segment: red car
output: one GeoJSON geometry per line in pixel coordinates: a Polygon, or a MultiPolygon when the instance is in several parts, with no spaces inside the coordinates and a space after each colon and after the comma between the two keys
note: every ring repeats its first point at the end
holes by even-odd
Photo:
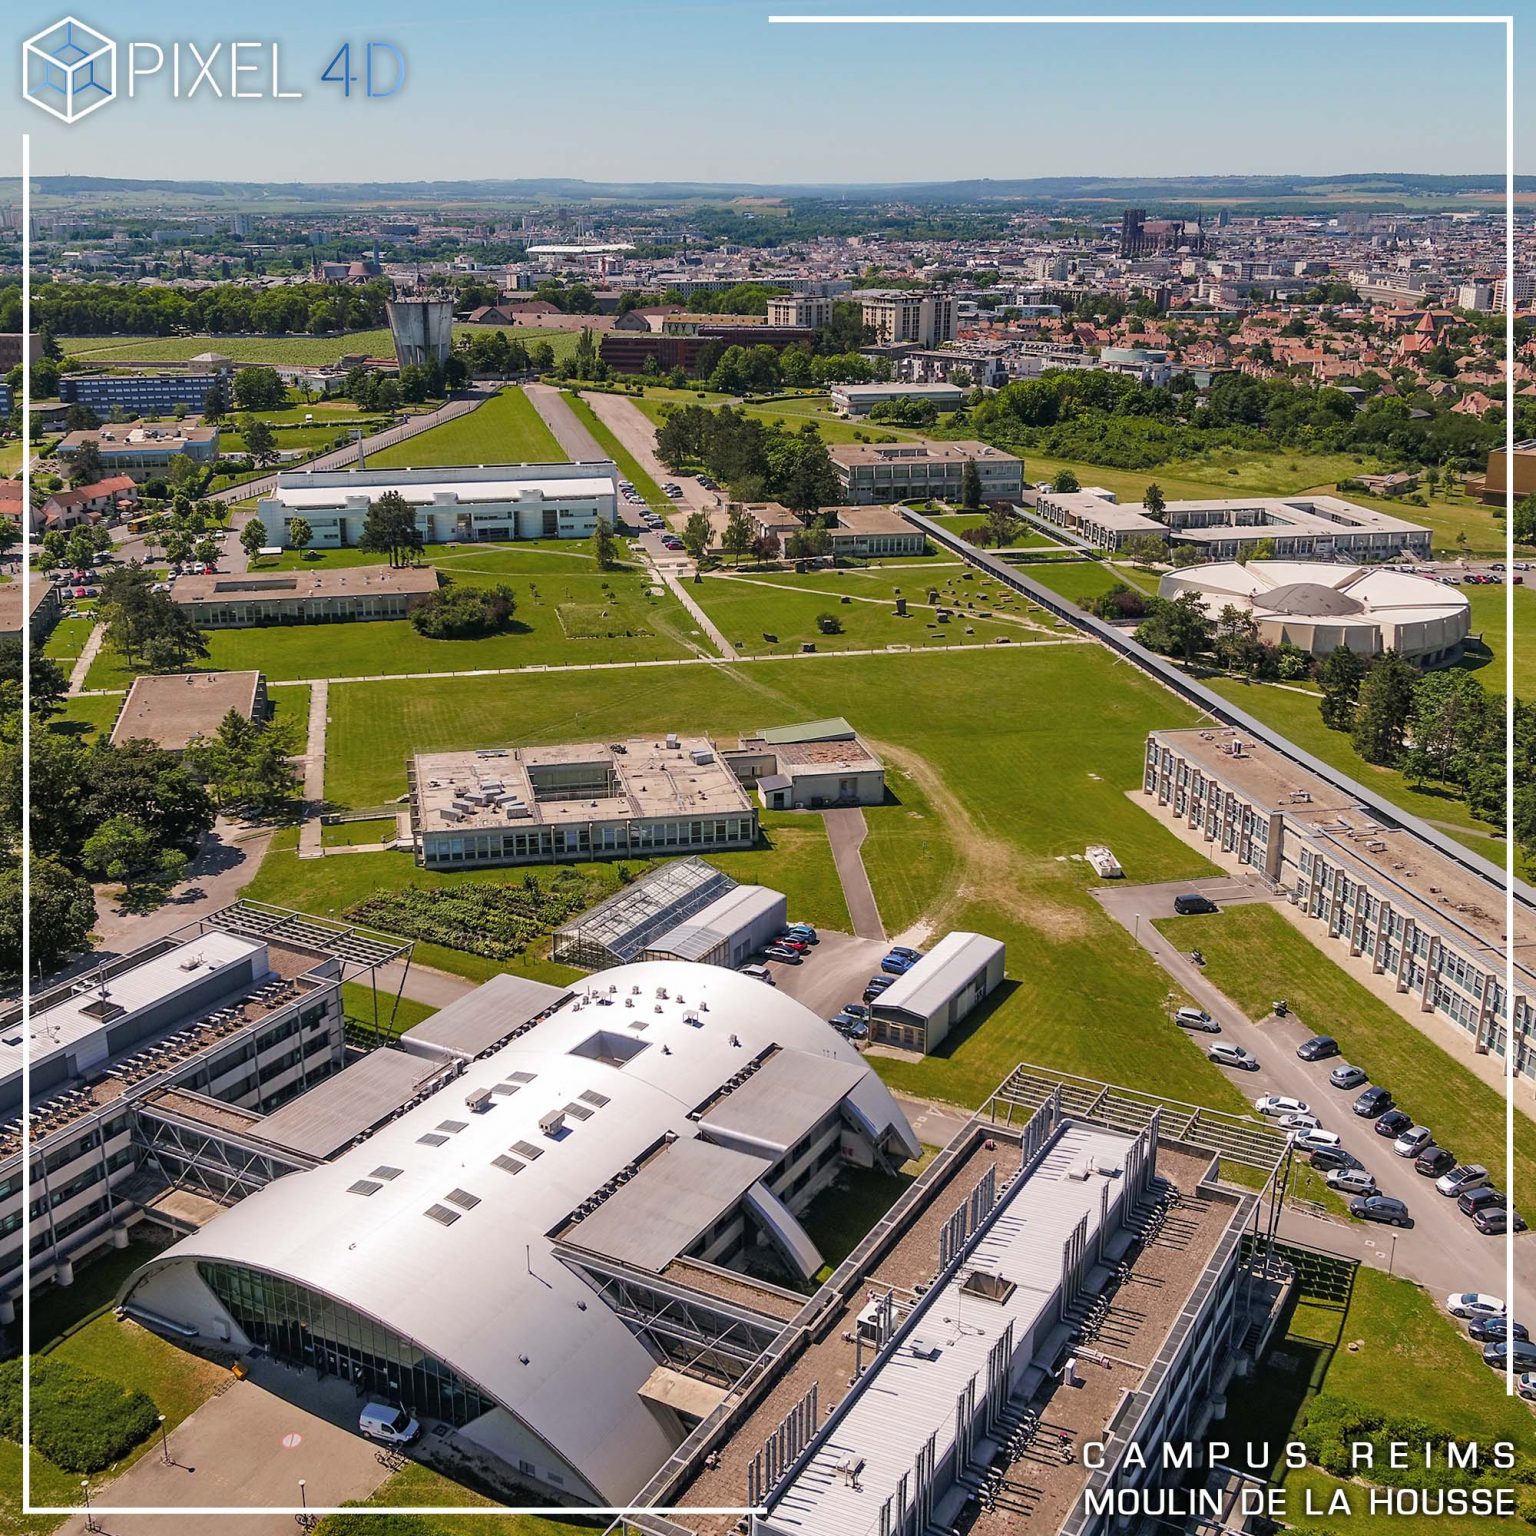
{"type": "Polygon", "coordinates": [[[801,954],[807,953],[811,947],[808,943],[788,936],[781,935],[773,941],[775,945],[793,950],[801,954]]]}

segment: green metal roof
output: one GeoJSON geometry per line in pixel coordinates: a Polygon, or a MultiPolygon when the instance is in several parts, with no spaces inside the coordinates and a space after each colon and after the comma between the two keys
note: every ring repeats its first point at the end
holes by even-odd
{"type": "Polygon", "coordinates": [[[781,744],[848,739],[853,739],[856,734],[852,726],[843,717],[833,717],[789,726],[759,730],[756,735],[767,744],[781,744]]]}

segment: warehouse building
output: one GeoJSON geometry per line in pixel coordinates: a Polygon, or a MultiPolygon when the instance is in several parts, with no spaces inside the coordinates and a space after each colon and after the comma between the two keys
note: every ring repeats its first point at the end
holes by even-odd
{"type": "Polygon", "coordinates": [[[136,676],[119,713],[110,738],[114,748],[132,740],[146,740],[166,751],[181,753],[195,738],[212,736],[231,710],[248,720],[265,721],[268,710],[266,680],[260,671],[246,671],[136,676]]]}
{"type": "Polygon", "coordinates": [[[937,943],[871,1005],[871,1038],[877,1042],[929,1053],[1004,981],[1005,948],[1002,942],[976,933],[955,930],[937,943]]]}
{"type": "MultiPolygon", "coordinates": [[[[609,1505],[629,1501],[805,1304],[779,1281],[814,1276],[823,1259],[799,1217],[849,1166],[893,1171],[922,1150],[893,1096],[854,1049],[801,1004],[732,970],[664,961],[629,965],[583,984],[552,1009],[537,995],[503,1015],[515,1032],[325,1162],[273,1181],[145,1264],[119,1296],[127,1317],[192,1345],[253,1352],[352,1381],[360,1392],[403,1404],[466,1470],[502,1489],[532,1491],[536,1500],[609,1505]]],[[[283,1131],[299,1136],[305,1099],[296,1100],[283,1131]]],[[[396,1091],[412,1091],[416,1080],[402,1067],[396,1091]]],[[[310,1143],[334,1138],[322,1125],[310,1143]]]]}
{"type": "Polygon", "coordinates": [[[440,586],[437,570],[430,566],[393,567],[380,565],[322,570],[277,571],[181,576],[172,581],[171,600],[185,608],[198,628],[216,629],[274,625],[399,619],[440,586]]]}
{"type": "Polygon", "coordinates": [[[31,1147],[32,1241],[29,1284],[71,1285],[77,1260],[97,1249],[125,1246],[130,1228],[145,1220],[179,1231],[274,1177],[311,1164],[311,1156],[257,1136],[260,1117],[340,1069],[346,1061],[341,987],[409,954],[411,946],[357,929],[248,901],[216,912],[136,952],[104,962],[73,981],[34,994],[32,1001],[30,1110],[22,1116],[22,1043],[28,1028],[18,1003],[0,1017],[0,1134],[0,1320],[9,1324],[25,1281],[21,1250],[23,1120],[31,1147]]]}
{"type": "Polygon", "coordinates": [[[581,859],[640,857],[754,846],[758,834],[757,812],[737,778],[706,739],[667,734],[663,740],[637,738],[624,742],[502,748],[420,755],[409,766],[411,817],[418,862],[429,868],[454,868],[581,859]]]}
{"type": "Polygon", "coordinates": [[[1226,562],[1164,574],[1158,594],[1168,600],[1193,592],[1213,621],[1229,606],[1252,617],[1260,641],[1277,646],[1288,643],[1320,659],[1342,646],[1372,660],[1389,650],[1424,667],[1448,665],[1459,657],[1471,628],[1471,604],[1466,594],[1432,577],[1366,566],[1294,561],[1251,561],[1245,564],[1226,562]]]}
{"type": "Polygon", "coordinates": [[[635,1502],[669,1510],[665,1518],[630,1514],[611,1527],[612,1536],[717,1536],[728,1524],[705,1510],[756,1508],[750,1527],[761,1536],[911,1536],[960,1530],[971,1536],[1100,1536],[1123,1527],[1111,1499],[1116,1490],[1166,1486],[1186,1477],[1147,1448],[1200,1440],[1275,1331],[1292,1285],[1288,1262],[1260,1231],[1288,1152],[1284,1131],[1107,1084],[1021,1065],[907,1191],[898,1209],[865,1238],[763,1359],[752,1386],[695,1429],[635,1502]]]}
{"type": "Polygon", "coordinates": [[[721,754],[725,762],[744,785],[754,790],[763,809],[816,809],[883,804],[885,794],[883,762],[871,752],[844,718],[835,717],[781,727],[765,728],[741,738],[737,747],[721,754]]]}
{"type": "Polygon", "coordinates": [[[953,441],[835,444],[828,450],[843,503],[860,505],[928,498],[957,503],[963,498],[966,466],[974,463],[980,480],[982,501],[1018,503],[1023,492],[1023,463],[1017,457],[978,441],[953,441]]]}
{"type": "Polygon", "coordinates": [[[388,491],[399,495],[413,508],[416,526],[424,543],[500,542],[527,539],[575,539],[592,537],[599,519],[615,525],[618,472],[611,460],[574,463],[544,463],[373,470],[293,471],[279,475],[275,489],[256,506],[270,546],[290,548],[289,525],[300,517],[311,527],[310,548],[355,547],[360,541],[370,506],[388,491]]]}
{"type": "Polygon", "coordinates": [[[1443,1040],[1464,1040],[1471,1052],[1504,1057],[1510,1049],[1511,1013],[1516,1074],[1528,1083],[1536,1077],[1536,970],[1536,931],[1521,903],[1515,903],[1515,931],[1507,932],[1503,910],[1490,902],[1488,885],[1451,858],[1399,828],[1380,822],[1350,796],[1241,732],[1212,727],[1152,732],[1146,742],[1143,785],[1144,805],[1195,834],[1213,859],[1258,871],[1267,883],[1316,924],[1317,942],[1349,972],[1390,980],[1406,1018],[1429,1016],[1448,1029],[1431,1032],[1443,1040]],[[1505,955],[1514,954],[1516,990],[1512,1003],[1505,989],[1505,955]]]}
{"type": "Polygon", "coordinates": [[[784,893],[754,885],[739,885],[722,895],[689,920],[670,929],[646,947],[640,957],[650,960],[674,959],[737,968],[779,935],[787,922],[787,899],[784,893]]]}

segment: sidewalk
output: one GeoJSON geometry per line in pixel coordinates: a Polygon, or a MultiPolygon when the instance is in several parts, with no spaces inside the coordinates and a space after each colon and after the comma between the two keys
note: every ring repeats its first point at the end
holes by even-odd
{"type": "Polygon", "coordinates": [[[312,683],[305,756],[303,789],[305,805],[305,818],[300,829],[298,855],[301,859],[323,857],[324,851],[321,811],[324,801],[324,787],[328,709],[328,681],[321,680],[312,683]]]}

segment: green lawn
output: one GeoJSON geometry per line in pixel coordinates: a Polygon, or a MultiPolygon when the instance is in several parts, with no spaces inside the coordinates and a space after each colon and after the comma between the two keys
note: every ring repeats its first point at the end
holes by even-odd
{"type": "MultiPolygon", "coordinates": [[[[1141,1087],[1232,1109],[1242,1107],[1237,1090],[1166,1020],[1164,974],[1088,895],[1092,877],[1078,856],[1088,842],[1110,842],[1133,881],[1191,878],[1210,871],[1209,864],[1125,796],[1139,779],[1145,733],[1153,726],[1193,723],[1187,709],[1094,646],[1026,649],[1018,646],[936,655],[879,655],[848,660],[589,674],[574,688],[551,688],[547,678],[507,676],[414,683],[358,683],[332,689],[328,795],[340,803],[374,806],[402,793],[408,753],[496,744],[615,739],[646,729],[702,732],[722,742],[753,728],[844,713],[892,764],[893,804],[866,812],[873,831],[863,856],[887,922],[904,924],[922,914],[940,932],[962,927],[997,935],[1008,944],[1010,984],[995,1003],[922,1061],[880,1057],[880,1070],[902,1088],[975,1104],[1022,1058],[1122,1081],[1132,1061],[1141,1087]]],[[[301,862],[273,853],[247,894],[303,909],[333,911],[340,896],[391,879],[434,880],[394,853],[301,862]]],[[[768,859],[756,877],[785,887],[768,859]]]]}
{"type": "MultiPolygon", "coordinates": [[[[393,1035],[405,1032],[434,1014],[435,1008],[406,996],[396,997],[392,990],[381,984],[377,996],[377,1023],[380,1031],[393,1035]]],[[[346,1020],[371,1032],[375,1025],[375,996],[372,988],[360,982],[343,984],[343,1006],[346,1020]]]]}
{"type": "MultiPolygon", "coordinates": [[[[1462,1160],[1482,1162],[1506,1185],[1501,1094],[1348,974],[1333,953],[1319,947],[1268,905],[1243,905],[1209,916],[1158,920],[1157,926],[1165,931],[1176,922],[1180,949],[1196,943],[1206,956],[1206,975],[1252,1018],[1264,1017],[1274,997],[1286,997],[1299,1020],[1308,1028],[1337,1037],[1345,1060],[1364,1069],[1373,1081],[1390,1088],[1400,1108],[1435,1131],[1437,1143],[1451,1148],[1462,1160]]],[[[1515,1187],[1530,1190],[1536,1180],[1536,1126],[1524,1115],[1515,1116],[1515,1187]]],[[[1329,1089],[1329,1104],[1337,1099],[1337,1113],[1346,1113],[1350,1096],[1329,1089]]],[[[1329,947],[1335,945],[1318,926],[1317,933],[1329,947]]]]}
{"type": "Polygon", "coordinates": [[[1417,506],[1400,498],[1382,498],[1359,492],[1338,493],[1331,484],[1319,484],[1315,489],[1325,493],[1342,494],[1346,499],[1430,528],[1433,551],[1453,556],[1461,551],[1456,538],[1464,532],[1467,538],[1466,552],[1471,555],[1503,559],[1506,552],[1504,523],[1494,517],[1494,510],[1463,494],[1448,497],[1438,492],[1428,497],[1426,506],[1417,506]]]}
{"type": "MultiPolygon", "coordinates": [[[[1506,604],[1511,590],[1502,586],[1475,585],[1460,588],[1471,604],[1472,635],[1481,637],[1482,645],[1469,651],[1463,662],[1491,692],[1506,693],[1506,668],[1509,647],[1506,640],[1506,604]]],[[[1513,590],[1514,612],[1514,691],[1518,698],[1536,701],[1536,590],[1522,586],[1513,590]]]]}
{"type": "MultiPolygon", "coordinates": [[[[693,622],[670,594],[650,595],[648,577],[632,566],[601,573],[592,559],[498,548],[445,557],[440,563],[455,580],[471,584],[506,583],[513,588],[517,607],[509,631],[475,640],[440,640],[423,637],[407,619],[209,631],[206,670],[262,669],[271,681],[635,661],[699,654],[698,644],[689,642],[693,622]]],[[[103,647],[89,673],[90,688],[127,688],[134,673],[117,652],[103,647]]]]}
{"type": "Polygon", "coordinates": [[[392,840],[397,833],[398,823],[397,818],[389,817],[322,825],[322,844],[327,847],[354,846],[368,845],[392,840]]]}
{"type": "Polygon", "coordinates": [[[65,700],[61,712],[53,718],[51,725],[54,730],[68,731],[86,736],[110,732],[124,701],[118,693],[100,696],[74,697],[65,700]]]}
{"type": "MultiPolygon", "coordinates": [[[[849,421],[835,415],[826,396],[775,397],[767,402],[753,401],[740,408],[749,416],[771,426],[779,426],[789,431],[797,431],[807,422],[814,423],[823,441],[830,445],[860,442],[887,442],[916,440],[924,434],[907,429],[849,421]]],[[[674,405],[698,404],[715,408],[728,398],[711,393],[705,400],[696,399],[692,391],[647,391],[646,397],[635,397],[634,404],[658,426],[674,405]]]]}
{"type": "Polygon", "coordinates": [[[805,812],[760,812],[761,844],[750,851],[709,854],[707,859],[742,884],[762,884],[785,892],[789,899],[789,920],[807,922],[819,928],[847,932],[851,923],[821,816],[805,812]]]}
{"type": "Polygon", "coordinates": [[[823,650],[865,649],[900,645],[918,648],[933,645],[986,645],[1005,639],[1014,644],[1048,638],[1040,629],[997,618],[982,619],[979,614],[1039,617],[1022,599],[961,580],[959,567],[942,567],[931,578],[927,573],[877,568],[800,576],[790,573],[713,575],[687,589],[729,641],[745,654],[793,654],[808,642],[823,650]],[[939,587],[939,603],[953,612],[951,620],[941,623],[926,598],[931,585],[939,587]],[[842,626],[840,633],[823,634],[817,620],[828,613],[842,626]],[[907,596],[908,614],[900,617],[894,608],[898,593],[907,596]],[[842,594],[858,599],[841,603],[842,594]]]}
{"type": "MultiPolygon", "coordinates": [[[[153,337],[114,335],[58,338],[66,355],[112,364],[120,360],[155,362],[184,362],[208,350],[232,357],[239,364],[276,365],[322,365],[334,363],[348,353],[393,358],[394,346],[387,327],[319,336],[213,336],[153,337]]],[[[548,340],[558,361],[574,352],[579,332],[518,326],[509,333],[529,346],[548,340]]],[[[454,328],[455,342],[477,333],[479,328],[460,326],[454,328]]]]}
{"type": "MultiPolygon", "coordinates": [[[[1347,1301],[1303,1294],[1292,1307],[1284,1334],[1275,1341],[1253,1389],[1234,1394],[1228,1419],[1212,1430],[1223,1439],[1252,1447],[1252,1455],[1278,1462],[1284,1443],[1307,1440],[1306,1412],[1315,1398],[1346,1400],[1394,1419],[1424,1425],[1430,1435],[1486,1444],[1507,1439],[1530,1453],[1534,1443],[1530,1410],[1503,1395],[1501,1379],[1483,1365],[1476,1350],[1417,1285],[1362,1265],[1355,1273],[1347,1301]]],[[[1370,1536],[1430,1536],[1431,1531],[1470,1536],[1487,1521],[1371,1515],[1363,1483],[1343,1484],[1314,1465],[1298,1471],[1277,1470],[1289,1506],[1281,1518],[1303,1531],[1355,1531],[1370,1536]],[[1322,1515],[1335,1488],[1347,1487],[1354,1510],[1350,1517],[1322,1515]]],[[[1452,1472],[1447,1483],[1464,1481],[1452,1472]]]]}
{"type": "Polygon", "coordinates": [[[666,514],[674,509],[674,503],[665,494],[655,480],[623,445],[587,402],[577,393],[567,390],[562,392],[562,398],[578,421],[585,427],[618,467],[622,478],[629,480],[646,504],[653,510],[666,514]]]}
{"type": "MultiPolygon", "coordinates": [[[[411,1462],[390,1477],[358,1508],[365,1510],[369,1506],[405,1508],[443,1507],[444,1515],[412,1517],[412,1536],[464,1536],[466,1530],[490,1536],[593,1536],[612,1523],[606,1518],[594,1521],[568,1520],[517,1514],[479,1514],[469,1520],[453,1513],[457,1510],[490,1509],[493,1502],[416,1462],[411,1462]]],[[[354,1517],[329,1517],[316,1526],[316,1536],[333,1536],[346,1520],[345,1530],[355,1533],[358,1527],[354,1517]]],[[[380,1516],[365,1527],[384,1536],[397,1524],[392,1517],[380,1516]]]]}
{"type": "Polygon", "coordinates": [[[520,387],[504,389],[471,412],[368,456],[369,466],[378,468],[525,463],[569,462],[555,438],[520,387]]]}
{"type": "Polygon", "coordinates": [[[1118,583],[1131,584],[1128,574],[1100,562],[1086,560],[1043,562],[1022,567],[1022,573],[1080,606],[1102,595],[1118,583]]]}
{"type": "Polygon", "coordinates": [[[94,620],[87,616],[64,618],[58,621],[49,634],[44,645],[44,654],[59,663],[67,672],[71,663],[80,655],[94,626],[94,620]]]}

